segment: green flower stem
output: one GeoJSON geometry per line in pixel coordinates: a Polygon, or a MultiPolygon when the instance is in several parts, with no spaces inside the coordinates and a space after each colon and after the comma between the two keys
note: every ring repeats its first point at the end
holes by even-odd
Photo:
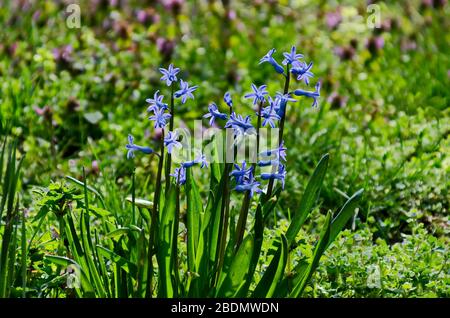
{"type": "MultiPolygon", "coordinates": [[[[174,109],[174,86],[172,82],[171,90],[170,113],[171,115],[169,125],[169,131],[173,131],[174,127],[174,116],[175,118],[174,109]]],[[[172,159],[171,158],[171,154],[168,154],[165,169],[165,181],[166,189],[168,189],[170,185],[170,179],[171,163],[172,159]]],[[[169,191],[165,192],[168,193],[168,192],[169,191]]]]}
{"type": "MultiPolygon", "coordinates": [[[[241,210],[236,228],[235,251],[237,251],[239,247],[242,242],[244,234],[251,200],[250,193],[246,192],[241,210]]],[[[256,131],[257,131],[257,157],[259,153],[260,139],[261,115],[262,107],[265,105],[261,101],[258,105],[258,115],[256,131]]],[[[256,163],[253,163],[253,170],[255,171],[256,167],[256,163]]]]}
{"type": "Polygon", "coordinates": [[[164,129],[162,129],[161,140],[161,152],[159,158],[159,164],[157,174],[157,181],[156,179],[153,207],[151,218],[150,231],[148,247],[148,273],[147,280],[146,297],[151,299],[153,292],[152,286],[153,274],[153,256],[155,252],[157,245],[155,241],[157,230],[158,232],[159,206],[160,197],[161,189],[161,180],[163,167],[164,157],[164,129]]]}
{"type": "MultiPolygon", "coordinates": [[[[180,186],[177,182],[176,189],[176,209],[175,222],[173,236],[174,247],[172,252],[174,257],[172,257],[173,261],[172,267],[174,272],[175,277],[174,288],[174,296],[177,297],[179,292],[178,286],[181,285],[180,277],[179,272],[178,251],[178,236],[179,230],[180,208],[180,186]]],[[[181,169],[178,173],[177,181],[180,179],[180,175],[181,169]]]]}
{"type": "MultiPolygon", "coordinates": [[[[285,117],[286,113],[287,105],[284,109],[280,123],[279,132],[279,146],[280,146],[283,140],[283,135],[286,116],[285,117]]],[[[285,83],[284,90],[284,94],[286,94],[289,92],[290,76],[290,72],[289,63],[286,67],[286,71],[287,73],[285,77],[286,78],[285,83]]],[[[266,202],[271,198],[274,184],[274,179],[270,179],[269,181],[267,193],[265,197],[266,202]]]]}
{"type": "MultiPolygon", "coordinates": [[[[226,246],[227,236],[227,232],[229,220],[229,206],[230,200],[229,177],[230,171],[232,167],[232,163],[228,163],[226,162],[229,145],[231,144],[231,139],[230,141],[226,132],[226,141],[225,146],[226,150],[225,155],[225,166],[223,174],[224,182],[225,182],[224,187],[222,198],[221,207],[221,215],[219,233],[219,237],[217,253],[217,273],[216,280],[218,279],[220,274],[220,270],[223,264],[226,246]]],[[[230,116],[233,112],[233,107],[230,107],[230,116]]],[[[236,152],[234,150],[234,155],[236,152]]]]}
{"type": "Polygon", "coordinates": [[[251,200],[250,193],[248,190],[245,194],[244,200],[241,209],[238,221],[236,228],[235,250],[236,253],[239,247],[242,242],[245,231],[246,221],[247,223],[247,218],[251,200]]]}

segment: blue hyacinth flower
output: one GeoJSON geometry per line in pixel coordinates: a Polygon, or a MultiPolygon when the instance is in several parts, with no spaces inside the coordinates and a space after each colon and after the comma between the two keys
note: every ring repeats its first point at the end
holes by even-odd
{"type": "Polygon", "coordinates": [[[180,90],[176,91],[174,94],[175,97],[178,98],[182,97],[181,98],[182,103],[184,104],[188,98],[194,99],[194,95],[192,94],[198,87],[197,85],[190,87],[189,87],[188,83],[180,79],[180,90]]]}
{"type": "Polygon", "coordinates": [[[164,109],[160,109],[155,111],[154,110],[154,115],[150,116],[149,119],[155,122],[154,128],[163,128],[167,125],[167,121],[170,119],[171,115],[167,113],[166,114],[164,109]]]}
{"type": "Polygon", "coordinates": [[[282,160],[286,161],[286,152],[287,148],[284,145],[284,141],[282,141],[278,148],[264,151],[259,153],[259,156],[265,158],[269,158],[275,156],[278,161],[282,160]]]}
{"type": "Polygon", "coordinates": [[[170,130],[166,136],[165,135],[164,141],[164,145],[167,149],[169,154],[171,154],[173,150],[174,146],[176,148],[180,148],[182,147],[181,143],[176,139],[178,139],[178,135],[176,132],[172,132],[170,130]]]}
{"type": "Polygon", "coordinates": [[[265,95],[269,94],[268,93],[265,89],[266,89],[267,85],[262,85],[258,88],[256,85],[252,84],[251,85],[253,92],[254,93],[249,93],[244,96],[246,98],[253,98],[253,105],[255,105],[259,102],[261,102],[261,103],[265,101],[265,95]]]}
{"type": "Polygon", "coordinates": [[[177,184],[180,185],[184,185],[186,182],[186,168],[183,167],[183,166],[179,166],[181,167],[175,169],[174,171],[175,172],[169,175],[173,177],[174,177],[177,184]]]}
{"type": "Polygon", "coordinates": [[[175,82],[178,80],[177,79],[176,75],[179,73],[180,69],[178,68],[174,68],[172,64],[170,64],[168,68],[169,69],[159,68],[159,70],[163,75],[160,79],[161,81],[165,81],[167,86],[171,86],[173,82],[175,82]]]}
{"type": "Polygon", "coordinates": [[[292,64],[302,58],[303,58],[303,55],[301,54],[297,54],[296,51],[296,47],[294,46],[292,46],[290,53],[286,52],[283,53],[284,59],[282,63],[284,65],[292,64]]]}
{"type": "Polygon", "coordinates": [[[229,176],[233,176],[235,178],[236,182],[236,184],[242,184],[244,180],[244,179],[248,178],[250,173],[253,171],[253,167],[247,168],[247,164],[245,160],[241,163],[243,164],[240,166],[238,164],[234,164],[235,170],[232,171],[229,176]]]}
{"type": "Polygon", "coordinates": [[[297,75],[297,80],[304,80],[305,84],[309,86],[309,78],[315,77],[314,76],[314,74],[310,71],[313,65],[312,61],[308,64],[307,64],[303,62],[298,62],[293,64],[293,68],[291,69],[291,73],[295,75],[297,75]]]}
{"type": "Polygon", "coordinates": [[[128,149],[127,155],[127,159],[135,158],[133,157],[135,156],[134,153],[135,151],[139,151],[145,154],[151,154],[154,152],[152,148],[140,146],[134,144],[134,138],[130,133],[128,136],[128,143],[126,146],[127,151],[128,149]]]}
{"type": "Polygon", "coordinates": [[[321,86],[320,82],[318,82],[315,87],[315,91],[314,92],[302,90],[300,89],[295,90],[294,93],[297,96],[303,96],[311,98],[313,98],[314,101],[313,102],[312,107],[316,107],[318,104],[317,100],[320,96],[320,86],[321,86]]]}
{"type": "Polygon", "coordinates": [[[202,117],[206,118],[210,118],[210,119],[209,123],[211,127],[214,123],[215,119],[220,119],[225,120],[228,118],[227,114],[226,114],[219,112],[217,105],[215,103],[211,103],[208,107],[208,109],[209,113],[206,114],[202,117]]]}
{"type": "Polygon", "coordinates": [[[270,105],[262,109],[261,114],[262,119],[263,117],[262,126],[264,127],[269,124],[272,128],[275,128],[275,120],[279,120],[282,118],[276,113],[275,109],[275,105],[276,101],[272,100],[271,96],[268,98],[269,104],[270,105]]]}
{"type": "Polygon", "coordinates": [[[231,96],[229,92],[226,92],[224,95],[224,101],[230,108],[233,107],[233,102],[231,96]]]}
{"type": "Polygon", "coordinates": [[[252,134],[256,131],[250,121],[250,116],[246,116],[245,120],[241,115],[237,115],[234,113],[230,115],[230,119],[229,119],[224,127],[227,128],[231,128],[233,129],[236,136],[248,134],[252,134]]]}
{"type": "Polygon", "coordinates": [[[262,59],[261,57],[259,64],[261,64],[267,62],[272,65],[277,73],[283,74],[284,72],[284,68],[280,65],[277,62],[273,57],[273,55],[276,51],[274,48],[270,50],[269,51],[262,59]]]}
{"type": "Polygon", "coordinates": [[[279,164],[280,162],[278,158],[274,159],[272,159],[262,160],[258,161],[257,165],[260,167],[275,166],[279,164]]]}
{"type": "Polygon", "coordinates": [[[203,168],[208,166],[207,159],[206,161],[206,157],[203,153],[193,160],[189,161],[187,161],[181,164],[183,168],[189,168],[195,165],[200,164],[200,167],[203,168]]]}
{"type": "Polygon", "coordinates": [[[262,173],[261,175],[261,179],[263,180],[267,180],[271,179],[280,180],[282,183],[282,187],[284,190],[286,173],[285,166],[282,164],[280,164],[279,167],[278,172],[274,173],[262,173]]]}
{"type": "Polygon", "coordinates": [[[167,110],[168,109],[168,105],[162,101],[164,97],[163,95],[159,95],[159,90],[155,92],[153,99],[150,98],[146,99],[146,102],[150,104],[148,108],[147,107],[147,112],[153,111],[154,112],[161,109],[167,110]]]}
{"type": "Polygon", "coordinates": [[[284,117],[287,103],[289,101],[296,102],[297,100],[291,97],[291,96],[289,93],[285,94],[278,92],[276,95],[275,102],[275,106],[274,106],[276,114],[282,118],[284,117]]]}
{"type": "Polygon", "coordinates": [[[263,191],[259,188],[260,184],[261,183],[254,181],[253,173],[251,172],[250,171],[248,178],[244,178],[242,182],[235,187],[235,190],[239,192],[250,192],[250,197],[253,197],[254,193],[260,193],[263,191]]]}

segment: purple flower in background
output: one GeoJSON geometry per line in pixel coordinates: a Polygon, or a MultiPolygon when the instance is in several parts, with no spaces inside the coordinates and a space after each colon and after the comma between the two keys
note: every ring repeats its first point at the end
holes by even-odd
{"type": "Polygon", "coordinates": [[[152,148],[140,146],[134,144],[134,138],[130,133],[128,136],[128,143],[126,146],[127,151],[128,149],[127,155],[127,159],[135,158],[133,157],[135,156],[134,153],[135,151],[139,151],[144,153],[147,154],[151,154],[154,152],[152,148]]]}
{"type": "Polygon", "coordinates": [[[282,182],[282,187],[284,190],[286,173],[285,166],[282,164],[280,164],[277,173],[262,173],[261,175],[261,179],[264,180],[274,179],[279,180],[282,182]]]}
{"type": "Polygon", "coordinates": [[[50,106],[47,105],[41,108],[37,106],[34,106],[33,108],[37,115],[42,117],[46,120],[48,121],[52,121],[53,113],[53,111],[50,106]]]}
{"type": "Polygon", "coordinates": [[[252,84],[251,83],[251,87],[253,91],[253,93],[249,93],[244,96],[244,98],[253,98],[253,105],[255,105],[259,102],[261,102],[261,103],[265,101],[265,97],[263,97],[269,93],[266,90],[267,85],[262,85],[258,88],[256,85],[252,84]]]}
{"type": "Polygon", "coordinates": [[[235,113],[231,114],[230,119],[229,119],[224,127],[227,128],[233,128],[235,135],[243,135],[247,133],[251,133],[255,131],[255,129],[251,123],[250,122],[250,116],[248,116],[244,119],[241,115],[237,115],[235,113]]]}
{"type": "Polygon", "coordinates": [[[180,86],[181,86],[180,90],[176,91],[174,94],[174,95],[176,98],[180,98],[181,97],[183,105],[186,102],[187,98],[195,99],[192,93],[193,92],[197,89],[198,86],[197,85],[190,87],[189,87],[188,83],[180,79],[180,86]]]}
{"type": "Polygon", "coordinates": [[[342,21],[342,16],[340,11],[339,9],[335,11],[327,13],[325,18],[327,26],[331,29],[336,29],[342,21]]]}
{"type": "Polygon", "coordinates": [[[55,62],[56,62],[62,66],[68,66],[72,62],[73,58],[72,59],[73,47],[70,45],[66,45],[59,48],[57,48],[53,49],[53,55],[55,62]]]}
{"type": "Polygon", "coordinates": [[[163,95],[159,95],[159,90],[155,92],[153,99],[150,98],[146,99],[146,102],[150,104],[150,105],[147,109],[148,112],[152,111],[154,112],[161,109],[165,110],[168,109],[168,105],[167,104],[162,102],[162,101],[164,97],[163,95]]]}
{"type": "Polygon", "coordinates": [[[149,119],[155,122],[154,128],[163,128],[167,125],[167,121],[170,119],[171,115],[167,113],[166,114],[164,109],[160,109],[155,111],[154,110],[154,115],[149,117],[149,119]]]}
{"type": "Polygon", "coordinates": [[[178,15],[180,12],[182,7],[185,2],[185,0],[163,0],[161,1],[166,10],[171,11],[174,15],[178,15]]]}
{"type": "Polygon", "coordinates": [[[270,105],[262,109],[261,114],[262,119],[263,117],[262,126],[264,127],[269,124],[272,128],[275,128],[275,120],[279,120],[282,118],[276,113],[275,108],[276,101],[272,100],[271,96],[268,99],[270,105]]]}
{"type": "Polygon", "coordinates": [[[208,165],[206,158],[207,157],[203,154],[202,154],[198,156],[198,157],[191,161],[187,161],[183,163],[182,162],[182,167],[185,168],[189,168],[197,164],[201,164],[201,168],[207,167],[208,165]]]}
{"type": "Polygon", "coordinates": [[[298,62],[299,59],[303,58],[303,55],[301,54],[297,54],[296,51],[296,47],[294,46],[292,46],[290,53],[286,52],[283,53],[284,59],[282,62],[283,65],[293,64],[294,62],[298,62]]]}
{"type": "Polygon", "coordinates": [[[342,47],[339,47],[335,48],[335,54],[339,56],[341,60],[345,61],[350,60],[351,60],[355,57],[356,51],[356,50],[354,47],[350,46],[346,46],[342,47]]]}
{"type": "Polygon", "coordinates": [[[229,107],[233,107],[233,104],[231,96],[229,92],[226,92],[224,95],[224,101],[229,107]]]}
{"type": "Polygon", "coordinates": [[[230,176],[232,176],[235,178],[236,182],[236,184],[242,184],[244,180],[244,179],[248,178],[250,173],[253,171],[253,167],[247,168],[247,164],[245,160],[241,163],[243,164],[240,166],[238,164],[234,164],[235,170],[233,170],[230,174],[230,176]]]}
{"type": "Polygon", "coordinates": [[[153,24],[159,22],[160,18],[160,17],[153,8],[149,8],[145,9],[141,9],[136,11],[136,17],[139,22],[147,26],[151,24],[153,24]]]}
{"type": "Polygon", "coordinates": [[[249,177],[243,179],[241,184],[238,184],[235,188],[236,191],[240,192],[244,192],[249,191],[250,193],[250,197],[253,197],[254,193],[260,193],[263,191],[259,188],[260,184],[261,183],[254,181],[253,173],[251,171],[248,176],[249,177]]]}
{"type": "Polygon", "coordinates": [[[377,54],[384,46],[384,38],[381,36],[374,36],[376,37],[372,37],[367,41],[366,46],[367,48],[371,53],[373,55],[377,54]]]}
{"type": "Polygon", "coordinates": [[[175,46],[175,41],[173,40],[167,39],[163,37],[158,37],[156,40],[156,45],[160,54],[161,54],[165,62],[166,61],[170,61],[170,59],[173,53],[175,46]]]}
{"type": "Polygon", "coordinates": [[[318,82],[315,87],[315,91],[314,92],[302,90],[300,89],[295,90],[294,93],[297,96],[305,96],[311,98],[313,98],[314,101],[313,102],[312,107],[316,107],[318,105],[317,100],[319,96],[320,98],[320,82],[318,82]]]}
{"type": "Polygon", "coordinates": [[[206,118],[210,118],[210,119],[209,123],[211,127],[214,123],[215,119],[220,119],[225,120],[229,117],[226,114],[219,112],[217,105],[215,103],[211,103],[208,107],[208,109],[209,113],[206,114],[202,117],[206,118]]]}
{"type": "Polygon", "coordinates": [[[177,79],[176,75],[179,73],[180,69],[179,68],[175,68],[174,69],[173,64],[170,64],[168,68],[169,69],[159,68],[159,70],[163,75],[160,80],[162,81],[166,81],[166,85],[169,86],[171,86],[173,82],[175,82],[178,80],[177,79]]]}
{"type": "Polygon", "coordinates": [[[305,84],[309,86],[309,78],[310,78],[314,76],[314,74],[310,71],[313,65],[311,61],[308,65],[304,62],[298,62],[293,64],[293,67],[291,71],[292,74],[297,75],[297,80],[304,80],[305,84]]]}
{"type": "Polygon", "coordinates": [[[183,166],[179,166],[181,167],[175,169],[174,171],[175,172],[169,175],[174,177],[176,182],[178,185],[182,185],[186,183],[186,168],[183,167],[183,166]]]}
{"type": "Polygon", "coordinates": [[[168,153],[171,154],[172,152],[174,147],[176,148],[180,148],[182,147],[181,143],[176,139],[178,139],[178,135],[176,132],[172,132],[170,130],[166,136],[165,135],[164,142],[164,146],[168,149],[168,153]]]}
{"type": "Polygon", "coordinates": [[[277,51],[274,48],[270,50],[269,51],[262,59],[261,57],[259,64],[261,64],[267,62],[272,65],[277,73],[283,74],[284,72],[284,68],[276,62],[277,61],[273,58],[273,54],[277,51]]]}
{"type": "Polygon", "coordinates": [[[337,92],[333,92],[329,97],[327,100],[330,105],[331,105],[331,109],[343,108],[346,104],[348,100],[348,97],[339,95],[337,92]]]}

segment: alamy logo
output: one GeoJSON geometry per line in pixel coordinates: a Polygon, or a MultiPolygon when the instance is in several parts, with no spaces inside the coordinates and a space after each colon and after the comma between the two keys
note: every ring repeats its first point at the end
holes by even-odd
{"type": "Polygon", "coordinates": [[[380,6],[376,4],[372,4],[367,7],[367,13],[369,13],[369,15],[367,19],[367,25],[369,29],[381,28],[381,13],[380,6]]]}
{"type": "Polygon", "coordinates": [[[71,4],[67,6],[66,11],[68,15],[66,19],[66,24],[69,29],[80,28],[81,26],[81,10],[79,5],[75,4],[71,4]]]}

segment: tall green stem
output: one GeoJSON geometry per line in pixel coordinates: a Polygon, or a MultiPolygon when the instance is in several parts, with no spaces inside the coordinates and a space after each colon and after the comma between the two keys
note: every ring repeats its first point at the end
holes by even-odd
{"type": "MultiPolygon", "coordinates": [[[[234,146],[232,141],[229,137],[226,129],[225,156],[225,166],[222,178],[224,178],[224,187],[222,196],[221,209],[221,213],[219,233],[218,249],[217,262],[217,274],[216,279],[218,279],[223,262],[226,246],[227,232],[229,220],[229,205],[230,201],[229,178],[230,170],[233,164],[227,162],[227,155],[229,151],[231,145],[234,151],[234,146]]],[[[230,107],[230,116],[233,112],[233,107],[230,107]]]]}
{"type": "Polygon", "coordinates": [[[157,246],[155,242],[156,234],[158,230],[159,210],[158,211],[160,198],[161,188],[161,180],[163,167],[164,157],[164,129],[162,129],[161,140],[161,152],[159,158],[159,164],[157,174],[157,178],[155,186],[155,190],[153,204],[153,209],[151,219],[149,240],[148,247],[148,273],[147,280],[146,297],[151,299],[153,292],[152,286],[153,274],[153,257],[156,247],[157,246]]]}
{"type": "MultiPolygon", "coordinates": [[[[245,227],[247,220],[251,199],[249,192],[246,192],[241,210],[236,228],[235,251],[237,251],[239,247],[242,242],[245,231],[245,227]]],[[[256,145],[257,150],[256,152],[258,157],[259,152],[260,142],[261,115],[262,108],[264,105],[262,101],[258,105],[258,115],[256,131],[257,137],[256,135],[257,140],[256,145]]],[[[256,163],[253,163],[253,174],[256,168],[256,163]]],[[[256,161],[258,158],[256,156],[256,161]]]]}
{"type": "MultiPolygon", "coordinates": [[[[278,145],[279,146],[280,146],[283,140],[283,135],[285,123],[287,105],[285,105],[281,118],[279,130],[278,145]]],[[[286,67],[286,71],[287,73],[285,77],[286,77],[284,89],[284,94],[286,94],[289,92],[290,76],[290,72],[289,63],[286,67]]],[[[266,196],[265,195],[266,200],[264,201],[268,201],[271,198],[274,184],[274,179],[270,179],[266,196]]]]}
{"type": "MultiPolygon", "coordinates": [[[[170,112],[171,115],[169,125],[169,131],[173,132],[174,126],[174,119],[175,115],[174,110],[174,86],[172,82],[171,91],[170,112]]],[[[165,172],[165,180],[166,190],[168,190],[170,183],[171,160],[171,154],[168,154],[166,163],[165,172]]],[[[169,191],[165,192],[168,193],[168,192],[169,191]]]]}

